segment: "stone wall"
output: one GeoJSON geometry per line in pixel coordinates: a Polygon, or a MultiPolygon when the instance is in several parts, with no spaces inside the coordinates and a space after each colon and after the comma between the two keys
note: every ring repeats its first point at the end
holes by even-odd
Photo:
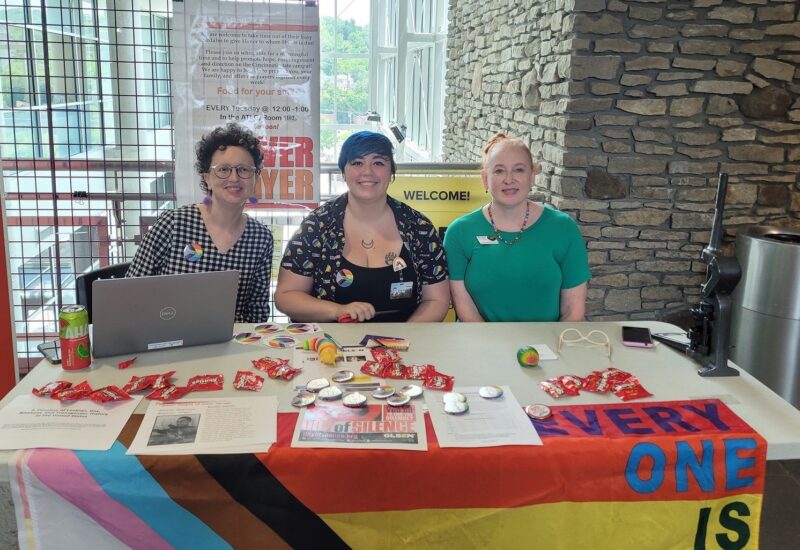
{"type": "Polygon", "coordinates": [[[511,132],[528,140],[543,169],[536,184],[543,199],[575,216],[585,236],[593,273],[589,294],[589,319],[660,318],[665,312],[697,301],[705,267],[698,254],[708,242],[719,171],[729,173],[725,228],[728,253],[735,230],[751,223],[800,227],[800,25],[797,0],[534,0],[507,2],[450,0],[444,161],[473,162],[480,159],[481,143],[497,130],[511,132]]]}

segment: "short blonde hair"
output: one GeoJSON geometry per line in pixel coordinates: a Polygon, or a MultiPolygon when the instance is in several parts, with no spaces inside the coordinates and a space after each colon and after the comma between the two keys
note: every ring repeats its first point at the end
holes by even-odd
{"type": "Polygon", "coordinates": [[[488,161],[492,150],[501,144],[506,144],[523,148],[526,152],[534,172],[538,172],[538,168],[531,151],[528,145],[523,140],[518,137],[506,134],[502,132],[498,132],[488,139],[484,145],[482,153],[483,153],[481,167],[484,171],[488,166],[488,161]]]}

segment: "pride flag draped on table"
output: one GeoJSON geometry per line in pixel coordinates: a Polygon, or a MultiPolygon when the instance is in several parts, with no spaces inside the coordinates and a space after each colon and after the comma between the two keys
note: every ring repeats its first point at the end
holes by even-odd
{"type": "Polygon", "coordinates": [[[66,547],[72,541],[81,547],[316,548],[455,547],[530,547],[576,549],[601,546],[618,549],[665,548],[757,548],[766,459],[766,442],[717,399],[686,401],[552,407],[553,417],[534,422],[545,443],[543,447],[439,448],[431,424],[427,426],[429,452],[289,448],[297,414],[280,414],[278,443],[268,453],[255,455],[131,456],[124,455],[141,419],[133,416],[113,448],[107,452],[36,450],[20,452],[10,468],[22,548],[66,547]]]}

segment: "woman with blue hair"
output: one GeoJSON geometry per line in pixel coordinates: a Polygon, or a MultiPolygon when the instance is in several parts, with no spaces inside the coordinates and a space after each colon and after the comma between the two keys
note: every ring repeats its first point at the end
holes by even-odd
{"type": "Polygon", "coordinates": [[[338,163],[348,189],[346,193],[322,205],[308,215],[290,241],[283,256],[275,296],[276,307],[294,321],[315,322],[348,321],[413,322],[437,322],[443,320],[449,308],[449,286],[446,261],[441,241],[431,221],[419,212],[389,196],[386,192],[397,171],[391,141],[382,134],[364,131],[351,135],[342,146],[338,163]]]}

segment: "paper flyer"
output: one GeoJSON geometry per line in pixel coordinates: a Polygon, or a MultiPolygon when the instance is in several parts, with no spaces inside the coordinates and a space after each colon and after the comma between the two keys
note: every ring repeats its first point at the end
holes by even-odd
{"type": "Polygon", "coordinates": [[[303,410],[296,425],[291,447],[309,448],[376,449],[411,450],[422,451],[427,450],[427,439],[421,404],[413,403],[400,407],[391,407],[384,403],[371,402],[360,408],[347,408],[340,402],[326,402],[318,399],[314,405],[303,410]]]}

